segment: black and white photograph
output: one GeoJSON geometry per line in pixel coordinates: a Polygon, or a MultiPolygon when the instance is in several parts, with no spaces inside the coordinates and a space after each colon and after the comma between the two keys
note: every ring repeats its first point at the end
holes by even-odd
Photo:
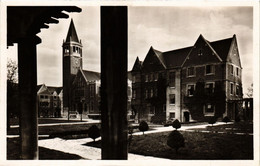
{"type": "Polygon", "coordinates": [[[95,2],[85,1],[62,1],[46,3],[32,3],[25,1],[11,2],[1,1],[1,93],[1,137],[1,165],[87,165],[205,165],[259,165],[259,1],[250,0],[237,2],[231,1],[174,1],[170,1],[99,1],[95,2]]]}

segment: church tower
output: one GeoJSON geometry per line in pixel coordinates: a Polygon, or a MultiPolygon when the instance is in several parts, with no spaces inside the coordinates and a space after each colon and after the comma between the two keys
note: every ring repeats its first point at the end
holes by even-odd
{"type": "Polygon", "coordinates": [[[70,90],[73,81],[80,67],[81,69],[82,67],[82,44],[80,39],[79,41],[74,24],[72,18],[71,21],[69,29],[67,34],[66,41],[63,40],[63,46],[62,44],[63,50],[63,105],[64,111],[67,111],[71,106],[71,88],[70,90]]]}

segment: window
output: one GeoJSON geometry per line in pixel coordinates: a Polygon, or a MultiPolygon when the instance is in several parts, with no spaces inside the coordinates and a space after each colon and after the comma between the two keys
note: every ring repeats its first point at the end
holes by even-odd
{"type": "Polygon", "coordinates": [[[133,99],[137,98],[136,97],[136,90],[133,90],[132,94],[133,92],[133,99]]]}
{"type": "Polygon", "coordinates": [[[145,93],[145,98],[148,98],[148,90],[146,88],[145,93]]]}
{"type": "Polygon", "coordinates": [[[195,76],[195,72],[194,67],[189,67],[187,70],[187,75],[188,77],[195,76]]]}
{"type": "Polygon", "coordinates": [[[154,96],[157,96],[157,89],[155,87],[154,92],[154,96]]]}
{"type": "Polygon", "coordinates": [[[240,68],[236,67],[236,75],[239,76],[240,74],[239,73],[239,69],[240,68]]]}
{"type": "Polygon", "coordinates": [[[169,114],[169,119],[171,120],[175,119],[175,112],[169,114]]]}
{"type": "Polygon", "coordinates": [[[210,94],[213,93],[214,89],[214,83],[206,83],[205,87],[206,93],[210,94]]]}
{"type": "Polygon", "coordinates": [[[150,109],[150,114],[155,114],[155,110],[154,106],[151,106],[150,109]]]}
{"type": "Polygon", "coordinates": [[[203,49],[199,49],[198,52],[198,56],[202,56],[203,55],[202,50],[203,49]]]}
{"type": "Polygon", "coordinates": [[[169,83],[170,87],[175,87],[175,72],[170,72],[169,75],[169,83]]]}
{"type": "Polygon", "coordinates": [[[150,81],[153,81],[154,80],[153,75],[154,74],[150,74],[150,81]]]}
{"type": "Polygon", "coordinates": [[[195,85],[188,85],[188,89],[187,87],[188,91],[187,92],[188,96],[193,96],[194,95],[195,85]]]}
{"type": "Polygon", "coordinates": [[[90,96],[94,96],[94,85],[90,85],[90,96]]]}
{"type": "Polygon", "coordinates": [[[239,85],[236,85],[236,95],[240,95],[240,89],[239,85]]]}
{"type": "Polygon", "coordinates": [[[133,76],[132,81],[134,84],[136,81],[136,76],[133,76]]]}
{"type": "Polygon", "coordinates": [[[150,94],[151,97],[153,97],[153,89],[151,89],[150,94]]]}
{"type": "Polygon", "coordinates": [[[233,83],[230,83],[230,94],[233,95],[234,93],[234,87],[233,83]]]}
{"type": "Polygon", "coordinates": [[[214,115],[214,106],[211,104],[209,103],[205,105],[205,112],[203,112],[207,115],[215,116],[214,115]]]}
{"type": "Polygon", "coordinates": [[[45,97],[42,95],[40,95],[40,98],[43,99],[45,97]]]}
{"type": "Polygon", "coordinates": [[[145,82],[148,82],[148,75],[145,75],[145,82]]]}
{"type": "Polygon", "coordinates": [[[212,65],[206,65],[206,75],[214,74],[214,66],[212,65]]]}
{"type": "Polygon", "coordinates": [[[76,48],[77,47],[73,46],[73,52],[76,52],[76,48]]]}
{"type": "Polygon", "coordinates": [[[57,99],[57,97],[55,96],[52,97],[55,99],[57,99]]]}
{"type": "Polygon", "coordinates": [[[65,54],[66,53],[69,53],[69,47],[66,46],[64,49],[65,54]]]}
{"type": "Polygon", "coordinates": [[[234,73],[233,69],[234,71],[233,66],[233,65],[230,65],[230,71],[232,76],[234,73]]]}
{"type": "Polygon", "coordinates": [[[169,97],[169,103],[170,105],[174,105],[175,103],[175,94],[170,94],[169,97]]]}
{"type": "Polygon", "coordinates": [[[154,80],[157,81],[158,79],[158,73],[155,73],[154,76],[154,80]]]}
{"type": "Polygon", "coordinates": [[[48,99],[48,96],[46,95],[43,97],[46,99],[48,99]]]}

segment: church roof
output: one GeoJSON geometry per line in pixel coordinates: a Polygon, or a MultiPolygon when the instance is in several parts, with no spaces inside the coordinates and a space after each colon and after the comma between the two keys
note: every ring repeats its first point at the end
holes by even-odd
{"type": "Polygon", "coordinates": [[[211,45],[218,54],[223,61],[225,61],[227,58],[229,52],[229,48],[230,49],[233,38],[234,37],[230,38],[229,38],[221,40],[210,42],[211,45]]]}
{"type": "Polygon", "coordinates": [[[73,19],[71,19],[70,27],[69,28],[66,39],[66,42],[71,42],[72,41],[80,43],[79,42],[79,41],[76,31],[74,24],[73,19]]]}
{"type": "Polygon", "coordinates": [[[91,81],[100,80],[100,73],[98,72],[90,71],[86,70],[82,70],[83,73],[87,81],[91,81]]]}

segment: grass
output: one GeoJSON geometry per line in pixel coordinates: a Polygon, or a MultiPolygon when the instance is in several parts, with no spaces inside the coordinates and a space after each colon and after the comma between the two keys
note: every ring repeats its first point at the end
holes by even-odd
{"type": "Polygon", "coordinates": [[[225,124],[216,126],[212,125],[214,126],[207,126],[206,129],[196,128],[191,130],[201,131],[202,130],[206,131],[205,130],[213,132],[217,132],[232,133],[253,133],[253,123],[243,122],[237,122],[239,123],[229,124],[225,124]]]}
{"type": "MultiPolygon", "coordinates": [[[[182,159],[187,160],[191,159],[198,160],[216,160],[231,159],[229,160],[238,159],[243,159],[248,160],[253,159],[253,136],[236,135],[224,134],[206,133],[192,132],[181,132],[185,139],[185,147],[179,149],[178,154],[175,153],[175,150],[170,148],[167,144],[167,138],[170,132],[164,132],[160,133],[149,134],[145,135],[133,136],[132,141],[128,149],[129,153],[140,154],[140,155],[151,156],[170,159],[182,159]]],[[[85,144],[90,146],[101,147],[101,141],[98,142],[85,144]]]]}
{"type": "MultiPolygon", "coordinates": [[[[60,119],[59,121],[59,119],[45,118],[38,118],[38,124],[44,124],[59,123],[66,123],[70,122],[68,123],[75,122],[81,122],[80,119],[70,119],[69,121],[64,119],[60,119]]],[[[13,125],[19,125],[19,118],[11,118],[10,120],[10,124],[13,125]]],[[[83,122],[85,122],[87,121],[83,119],[83,122]]]]}
{"type": "MultiPolygon", "coordinates": [[[[39,159],[42,160],[78,160],[83,158],[79,156],[78,155],[66,153],[59,151],[54,150],[41,147],[39,147],[39,159]]],[[[8,138],[7,141],[7,160],[18,160],[20,159],[19,146],[19,138],[8,138]]]]}
{"type": "MultiPolygon", "coordinates": [[[[64,125],[46,126],[40,126],[38,127],[39,135],[65,135],[82,134],[86,134],[89,127],[93,125],[94,124],[73,124],[69,125],[64,125]]],[[[8,135],[18,135],[19,133],[19,128],[11,128],[8,132],[7,131],[8,135]]],[[[96,124],[96,125],[100,127],[100,124],[96,124]]]]}

